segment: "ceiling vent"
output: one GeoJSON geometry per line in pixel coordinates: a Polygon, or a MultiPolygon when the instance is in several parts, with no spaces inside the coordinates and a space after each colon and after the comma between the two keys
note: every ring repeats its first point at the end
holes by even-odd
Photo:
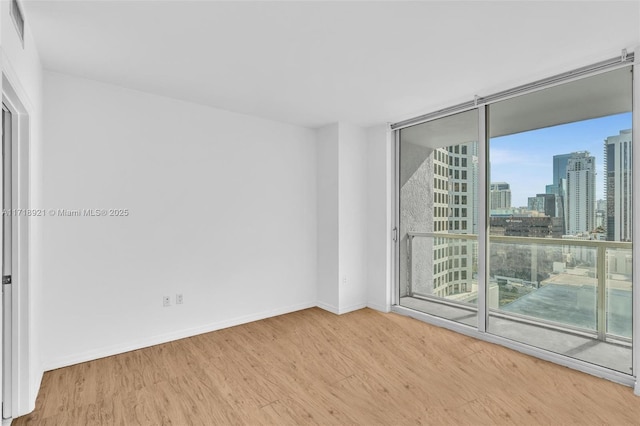
{"type": "Polygon", "coordinates": [[[22,42],[24,48],[24,28],[25,24],[24,21],[24,17],[21,10],[17,0],[11,0],[11,5],[10,9],[11,15],[15,24],[19,37],[22,42]]]}

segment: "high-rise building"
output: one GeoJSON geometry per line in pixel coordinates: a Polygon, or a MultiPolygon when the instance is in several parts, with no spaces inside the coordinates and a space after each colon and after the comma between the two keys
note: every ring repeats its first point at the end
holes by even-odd
{"type": "MultiPolygon", "coordinates": [[[[454,145],[447,147],[448,155],[449,184],[448,193],[449,206],[448,213],[448,232],[458,234],[477,234],[478,216],[477,206],[478,178],[478,144],[473,142],[454,145]]],[[[469,240],[462,240],[448,239],[443,251],[445,253],[444,259],[447,263],[444,269],[446,276],[436,288],[440,296],[449,296],[457,294],[464,296],[469,294],[472,290],[473,266],[476,262],[477,256],[477,245],[469,240]]]]}
{"type": "MultiPolygon", "coordinates": [[[[478,179],[477,142],[469,142],[435,149],[423,165],[426,171],[425,176],[433,180],[433,198],[429,200],[427,209],[433,212],[430,221],[425,217],[432,225],[426,224],[427,228],[432,227],[432,232],[448,234],[477,234],[477,201],[478,179]]],[[[477,256],[476,245],[470,240],[434,237],[431,241],[429,250],[432,254],[426,258],[425,264],[416,268],[419,277],[416,281],[424,280],[417,290],[440,297],[452,297],[459,294],[462,299],[472,291],[471,281],[477,256]],[[422,277],[420,270],[431,270],[431,282],[426,282],[427,276],[422,277]]],[[[413,243],[415,249],[424,251],[426,247],[418,247],[418,241],[413,243]]]]}
{"type": "Polygon", "coordinates": [[[559,195],[563,195],[558,192],[561,188],[561,179],[566,178],[566,173],[567,169],[568,161],[573,155],[573,152],[568,154],[553,155],[553,182],[551,188],[547,188],[547,193],[555,193],[559,195]]]}
{"type": "Polygon", "coordinates": [[[405,202],[401,211],[401,235],[410,232],[433,233],[433,237],[413,239],[411,249],[414,253],[411,279],[401,275],[401,281],[406,283],[401,289],[401,294],[418,294],[452,298],[462,301],[474,300],[477,296],[477,281],[474,276],[477,259],[477,245],[474,240],[448,237],[447,234],[477,234],[478,144],[474,141],[436,148],[405,142],[403,149],[406,155],[402,157],[401,170],[401,196],[405,202]],[[425,186],[432,191],[424,191],[425,186]]]}
{"type": "Polygon", "coordinates": [[[564,210],[561,196],[553,193],[547,193],[543,194],[538,194],[534,197],[528,197],[528,210],[537,211],[549,217],[564,217],[563,210],[564,210]]]}
{"type": "MultiPolygon", "coordinates": [[[[449,209],[450,201],[449,188],[450,162],[449,153],[447,148],[439,148],[434,151],[433,157],[434,171],[434,197],[433,204],[434,208],[433,219],[433,228],[434,232],[438,232],[449,233],[449,209]]],[[[433,252],[432,261],[432,283],[427,284],[432,288],[431,291],[432,295],[443,297],[448,295],[450,290],[448,290],[449,276],[447,268],[448,264],[448,246],[449,240],[434,238],[432,248],[433,252]]]]}
{"type": "Polygon", "coordinates": [[[566,179],[566,195],[565,199],[566,213],[565,220],[567,233],[571,235],[592,231],[595,227],[595,157],[591,156],[588,151],[573,152],[567,162],[566,179]]]}
{"type": "Polygon", "coordinates": [[[478,177],[477,142],[460,144],[448,147],[449,169],[449,226],[448,228],[450,233],[477,233],[477,190],[478,186],[477,181],[478,177]]]}
{"type": "Polygon", "coordinates": [[[619,135],[610,136],[604,142],[606,209],[606,216],[605,223],[608,241],[631,241],[632,237],[632,137],[632,131],[629,129],[620,131],[619,135]]]}
{"type": "Polygon", "coordinates": [[[511,192],[509,183],[503,182],[496,182],[490,184],[490,210],[511,209],[511,192]]]}
{"type": "Polygon", "coordinates": [[[567,175],[567,166],[569,163],[569,158],[573,157],[573,152],[568,154],[559,154],[553,156],[553,184],[557,187],[560,183],[560,179],[564,179],[567,175]]]}
{"type": "MultiPolygon", "coordinates": [[[[606,200],[600,199],[596,201],[595,224],[596,228],[606,229],[606,200]]],[[[606,187],[606,181],[605,184],[606,187]]]]}

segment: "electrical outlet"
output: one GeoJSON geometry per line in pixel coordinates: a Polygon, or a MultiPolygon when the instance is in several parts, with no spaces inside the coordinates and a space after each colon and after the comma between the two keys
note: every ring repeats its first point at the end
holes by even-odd
{"type": "Polygon", "coordinates": [[[170,296],[163,296],[163,307],[167,307],[170,306],[170,296]]]}
{"type": "Polygon", "coordinates": [[[176,294],[176,304],[183,304],[183,295],[181,294],[176,294]]]}

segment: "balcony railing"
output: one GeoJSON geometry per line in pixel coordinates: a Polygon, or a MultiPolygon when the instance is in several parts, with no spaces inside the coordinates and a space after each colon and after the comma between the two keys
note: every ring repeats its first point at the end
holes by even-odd
{"type": "MultiPolygon", "coordinates": [[[[489,236],[489,276],[485,287],[489,315],[585,335],[605,341],[627,344],[631,342],[631,259],[632,243],[595,240],[489,236]]],[[[466,310],[475,310],[478,290],[477,263],[477,235],[409,232],[406,236],[406,286],[402,295],[460,307],[466,310]]]]}

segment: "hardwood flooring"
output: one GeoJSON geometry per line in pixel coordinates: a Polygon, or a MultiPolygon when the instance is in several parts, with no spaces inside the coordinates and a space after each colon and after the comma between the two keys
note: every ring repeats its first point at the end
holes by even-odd
{"type": "Polygon", "coordinates": [[[405,317],[366,309],[339,316],[314,308],[60,369],[45,373],[34,413],[15,419],[12,425],[188,425],[387,424],[480,425],[487,424],[546,425],[569,424],[640,424],[640,398],[633,395],[632,389],[405,317]]]}

